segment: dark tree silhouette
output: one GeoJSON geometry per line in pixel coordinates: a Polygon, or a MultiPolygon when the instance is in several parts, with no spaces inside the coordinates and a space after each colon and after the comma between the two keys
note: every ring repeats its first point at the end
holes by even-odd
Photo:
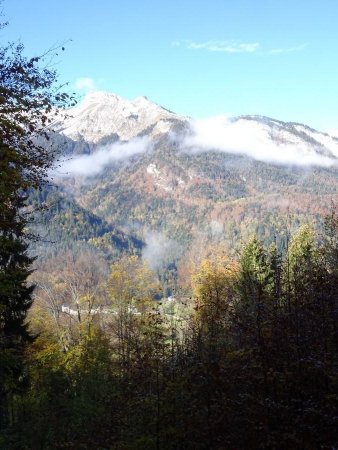
{"type": "Polygon", "coordinates": [[[0,48],[0,149],[1,153],[0,164],[0,225],[0,429],[8,425],[13,419],[10,406],[12,396],[18,387],[23,365],[23,347],[30,339],[25,320],[27,312],[32,303],[33,286],[29,286],[27,279],[31,271],[32,257],[27,254],[29,237],[26,233],[26,226],[30,219],[30,212],[26,206],[27,194],[30,189],[41,187],[47,178],[48,171],[53,165],[56,149],[49,145],[50,125],[60,107],[70,102],[71,98],[66,93],[60,93],[61,87],[56,85],[57,79],[56,72],[43,66],[51,56],[52,50],[42,57],[26,58],[22,44],[9,44],[0,48]]]}

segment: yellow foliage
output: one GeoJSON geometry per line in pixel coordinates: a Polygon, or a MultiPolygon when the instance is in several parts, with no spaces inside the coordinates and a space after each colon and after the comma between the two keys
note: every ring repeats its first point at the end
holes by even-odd
{"type": "Polygon", "coordinates": [[[201,265],[192,276],[192,283],[194,295],[196,298],[196,307],[197,315],[201,320],[204,316],[218,314],[228,309],[231,304],[231,300],[234,294],[239,271],[238,265],[234,263],[229,263],[225,257],[221,256],[212,260],[204,260],[201,265]]]}
{"type": "Polygon", "coordinates": [[[112,268],[109,283],[109,293],[114,305],[131,305],[141,309],[153,299],[154,294],[158,288],[158,284],[155,280],[154,274],[149,268],[147,264],[143,262],[136,256],[125,256],[111,266],[112,268]]]}

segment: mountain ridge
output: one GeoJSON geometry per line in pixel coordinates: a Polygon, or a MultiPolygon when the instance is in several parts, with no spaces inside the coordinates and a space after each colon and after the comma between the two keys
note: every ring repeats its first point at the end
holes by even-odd
{"type": "MultiPolygon", "coordinates": [[[[88,94],[80,104],[69,110],[66,118],[57,124],[57,129],[61,134],[75,142],[84,142],[94,150],[97,146],[115,142],[126,142],[142,136],[148,136],[152,141],[167,135],[176,140],[183,148],[192,147],[201,151],[212,150],[246,154],[255,158],[260,153],[257,159],[264,160],[268,145],[275,144],[274,155],[277,163],[279,153],[281,156],[281,164],[333,165],[338,163],[338,139],[326,133],[320,132],[306,125],[295,122],[287,122],[260,115],[243,115],[236,117],[219,116],[214,118],[197,120],[184,116],[180,116],[149,100],[145,97],[138,97],[132,101],[126,100],[115,94],[97,91],[88,94]]],[[[267,162],[274,162],[268,159],[267,162]]]]}
{"type": "Polygon", "coordinates": [[[338,140],[303,124],[250,115],[229,119],[224,116],[198,121],[176,115],[144,98],[136,102],[117,99],[113,96],[103,97],[112,107],[102,107],[96,102],[100,95],[90,102],[89,112],[81,107],[80,114],[58,129],[69,142],[70,154],[78,171],[55,180],[82,208],[123,232],[134,234],[143,241],[148,233],[156,232],[176,242],[187,252],[213,242],[216,246],[222,241],[231,255],[254,232],[268,244],[273,242],[276,235],[282,236],[278,245],[282,246],[292,222],[292,228],[309,221],[316,227],[321,227],[321,216],[329,211],[332,202],[338,202],[338,171],[337,166],[338,140]],[[98,114],[89,131],[99,139],[91,140],[75,129],[76,123],[85,126],[81,113],[89,115],[98,114]],[[87,169],[96,166],[100,157],[100,170],[82,175],[80,169],[85,157],[87,169]],[[137,152],[128,152],[127,144],[135,146],[137,152]],[[129,116],[140,110],[136,127],[136,119],[129,116]],[[151,145],[147,145],[138,140],[141,136],[151,145]],[[103,126],[100,117],[108,113],[103,126]],[[74,125],[70,132],[69,124],[74,125]]]}

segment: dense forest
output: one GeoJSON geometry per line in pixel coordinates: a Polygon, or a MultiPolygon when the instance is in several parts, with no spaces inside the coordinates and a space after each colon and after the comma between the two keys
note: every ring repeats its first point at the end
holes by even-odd
{"type": "Polygon", "coordinates": [[[284,255],[279,254],[274,246],[266,248],[254,237],[246,244],[238,261],[230,260],[216,252],[193,271],[191,280],[192,292],[191,298],[179,295],[162,301],[156,300],[159,288],[156,277],[137,256],[126,256],[113,264],[108,274],[100,261],[93,261],[88,254],[65,256],[40,274],[34,305],[29,312],[29,330],[35,341],[26,347],[24,361],[25,367],[19,383],[20,390],[14,393],[7,406],[8,422],[1,432],[5,448],[50,449],[56,448],[121,449],[318,449],[333,449],[337,444],[337,374],[338,336],[337,324],[338,252],[338,217],[334,214],[326,218],[326,231],[319,241],[309,226],[302,227],[291,239],[284,255]]]}
{"type": "Polygon", "coordinates": [[[41,192],[55,159],[50,144],[52,115],[74,101],[57,86],[56,73],[45,66],[46,58],[25,58],[21,44],[0,48],[0,130],[1,134],[0,189],[0,448],[29,450],[50,449],[155,449],[206,449],[333,449],[338,447],[338,217],[335,206],[323,220],[324,225],[320,233],[305,224],[291,235],[285,230],[286,245],[265,244],[255,236],[248,240],[237,257],[223,253],[220,246],[209,248],[205,258],[193,265],[181,261],[182,288],[176,278],[169,297],[163,291],[163,282],[140,258],[141,243],[116,230],[99,218],[72,204],[71,215],[62,209],[68,201],[52,189],[47,191],[52,200],[49,210],[37,212],[33,200],[47,194],[41,192]],[[53,217],[53,208],[57,209],[60,222],[54,223],[53,238],[59,242],[69,238],[67,223],[75,221],[85,240],[92,239],[102,247],[116,243],[124,250],[110,263],[91,248],[60,248],[56,256],[40,262],[39,271],[33,272],[34,259],[29,252],[32,242],[40,238],[29,233],[29,222],[40,213],[41,229],[53,217]]]}

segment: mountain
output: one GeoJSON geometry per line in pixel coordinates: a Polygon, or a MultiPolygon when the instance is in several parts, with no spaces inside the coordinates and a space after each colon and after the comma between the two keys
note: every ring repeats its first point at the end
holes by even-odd
{"type": "MultiPolygon", "coordinates": [[[[260,155],[252,155],[252,145],[257,144],[264,148],[271,145],[280,146],[281,154],[285,145],[291,146],[295,150],[303,150],[303,155],[322,155],[334,160],[338,157],[338,139],[299,123],[288,123],[262,116],[243,116],[227,119],[221,117],[202,121],[193,121],[187,117],[180,116],[152,102],[145,97],[138,97],[132,101],[126,100],[114,94],[102,92],[92,92],[77,106],[69,110],[65,119],[57,124],[57,130],[74,142],[85,142],[92,147],[118,141],[126,142],[138,137],[147,136],[153,139],[159,138],[175,131],[182,135],[182,131],[194,135],[197,127],[197,140],[192,136],[191,143],[197,147],[206,147],[224,150],[229,145],[228,152],[248,154],[258,160],[260,155]],[[217,141],[217,135],[225,139],[220,145],[217,141]],[[209,142],[205,142],[205,138],[209,138],[209,142]]],[[[282,155],[275,155],[276,162],[282,155]]],[[[330,165],[333,161],[328,161],[326,165],[330,165]]],[[[315,166],[318,161],[314,160],[315,166]]]]}
{"type": "Polygon", "coordinates": [[[338,202],[338,139],[299,123],[285,122],[261,116],[220,117],[199,121],[177,115],[143,97],[128,101],[114,94],[96,92],[88,95],[81,104],[69,111],[68,117],[57,124],[57,129],[65,141],[68,154],[67,160],[62,164],[63,176],[55,175],[55,181],[72,201],[107,224],[145,241],[151,232],[160,235],[190,252],[208,243],[224,243],[231,254],[242,241],[255,232],[268,243],[279,238],[278,245],[284,245],[290,229],[307,220],[320,227],[322,215],[328,211],[332,202],[338,202]]]}
{"type": "Polygon", "coordinates": [[[96,144],[110,137],[124,141],[128,141],[140,135],[149,134],[153,137],[168,132],[173,124],[179,121],[185,121],[186,119],[180,117],[168,110],[150,101],[145,97],[139,97],[132,101],[126,100],[114,94],[102,92],[94,92],[87,95],[82,103],[68,111],[69,115],[63,122],[59,124],[59,129],[66,136],[75,141],[83,140],[89,143],[96,144]]]}
{"type": "MultiPolygon", "coordinates": [[[[297,149],[303,149],[304,155],[308,154],[317,154],[325,156],[329,158],[328,165],[332,165],[337,164],[336,158],[338,157],[338,139],[327,134],[319,132],[308,126],[299,123],[291,122],[286,122],[262,116],[241,116],[232,120],[236,123],[242,122],[246,132],[250,131],[254,131],[254,135],[261,138],[263,144],[264,140],[267,145],[273,143],[282,146],[281,151],[285,145],[289,145],[293,150],[297,149]]],[[[312,164],[316,165],[315,160],[312,164]]]]}

